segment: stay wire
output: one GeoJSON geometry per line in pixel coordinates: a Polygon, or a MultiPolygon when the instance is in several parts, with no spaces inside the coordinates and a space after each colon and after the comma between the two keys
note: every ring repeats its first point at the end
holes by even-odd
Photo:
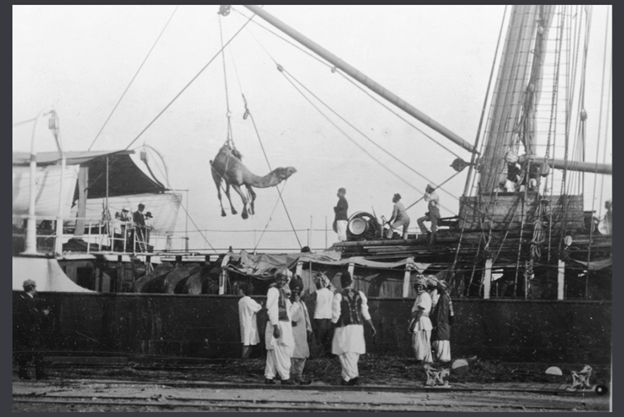
{"type": "MultiPolygon", "coordinates": [[[[200,234],[205,241],[215,253],[218,253],[216,249],[213,247],[206,237],[201,231],[193,219],[190,215],[185,205],[181,204],[180,205],[184,211],[186,216],[191,222],[195,228],[200,234]]],[[[156,163],[156,167],[160,173],[164,176],[167,183],[167,187],[170,189],[174,188],[170,185],[168,177],[163,173],[160,167],[156,163]]]]}
{"type": "MultiPolygon", "coordinates": [[[[428,182],[434,184],[435,182],[421,174],[389,152],[370,138],[363,132],[339,114],[292,75],[292,74],[282,67],[282,71],[288,75],[313,97],[341,120],[365,138],[369,142],[396,161],[428,182]]],[[[446,190],[442,189],[445,193],[458,200],[456,196],[446,190]]],[[[441,189],[441,185],[437,185],[436,188],[441,189]]]]}
{"type": "Polygon", "coordinates": [[[236,37],[248,24],[256,15],[252,15],[249,19],[226,43],[208,62],[182,89],[156,116],[137,136],[126,148],[126,150],[130,148],[147,130],[182,94],[203,72],[223,51],[236,37]]]}
{"type": "MultiPolygon", "coordinates": [[[[336,72],[361,91],[390,112],[413,128],[420,133],[456,157],[461,157],[456,153],[448,148],[431,136],[416,126],[380,100],[349,77],[344,73],[325,61],[299,46],[295,43],[280,35],[258,22],[254,21],[253,23],[285,42],[298,49],[322,64],[336,72]]],[[[236,10],[240,14],[246,18],[244,14],[236,10]]]]}
{"type": "Polygon", "coordinates": [[[119,105],[141,70],[151,54],[172,19],[179,7],[179,5],[175,7],[175,8],[162,30],[141,64],[132,78],[116,104],[102,126],[94,139],[88,149],[90,151],[97,140],[119,105]]]}
{"type": "MultiPolygon", "coordinates": [[[[255,252],[261,241],[264,235],[267,230],[269,225],[272,220],[272,217],[280,201],[278,197],[270,214],[264,229],[261,234],[253,250],[253,252],[255,252]]],[[[282,191],[283,193],[285,187],[287,183],[287,182],[288,181],[284,182],[284,186],[282,187],[282,191]]]]}
{"type": "MultiPolygon", "coordinates": [[[[270,58],[276,65],[278,69],[289,83],[308,101],[319,113],[337,129],[349,140],[361,150],[392,174],[413,189],[421,193],[423,192],[415,187],[401,176],[393,171],[381,162],[360,145],[335,123],[320,109],[295,85],[291,79],[293,79],[314,97],[333,112],[346,123],[364,136],[376,146],[379,147],[374,141],[370,140],[361,132],[334,111],[293,76],[284,69],[250,31],[252,36],[270,58]]],[[[440,203],[440,206],[446,209],[452,213],[454,212],[440,203]]],[[[380,147],[385,153],[387,151],[380,147]]]]}
{"type": "MultiPolygon", "coordinates": [[[[302,246],[297,234],[288,210],[286,205],[283,199],[282,194],[278,187],[275,187],[278,192],[281,201],[287,216],[292,229],[300,248],[303,247],[302,246]]],[[[255,131],[259,141],[263,153],[270,170],[272,170],[269,160],[264,148],[253,114],[249,111],[249,116],[251,120],[255,131]]]]}
{"type": "MultiPolygon", "coordinates": [[[[393,171],[381,162],[360,145],[335,123],[304,94],[293,82],[291,78],[294,80],[326,107],[340,118],[346,123],[361,134],[372,143],[387,153],[383,148],[376,144],[360,131],[335,112],[293,76],[289,73],[281,66],[264,46],[253,34],[250,30],[249,32],[251,35],[274,63],[285,78],[311,105],[328,121],[337,129],[349,140],[376,162],[407,185],[422,194],[422,191],[415,187],[398,174],[393,171]]],[[[452,213],[454,212],[441,204],[439,205],[452,213]]],[[[393,158],[395,157],[390,154],[393,158]]],[[[397,159],[397,161],[402,162],[397,159]]]]}

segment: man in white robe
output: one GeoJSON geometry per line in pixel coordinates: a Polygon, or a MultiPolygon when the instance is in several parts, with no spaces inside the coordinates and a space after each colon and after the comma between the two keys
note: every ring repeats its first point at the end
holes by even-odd
{"type": "Polygon", "coordinates": [[[242,358],[245,359],[249,358],[253,346],[254,346],[260,343],[260,339],[257,324],[257,314],[262,308],[262,306],[250,297],[253,288],[251,283],[243,283],[240,290],[244,296],[239,301],[238,306],[241,335],[241,343],[243,344],[242,353],[242,358]]]}
{"type": "Polygon", "coordinates": [[[293,335],[291,322],[292,312],[292,304],[287,295],[284,288],[288,281],[288,275],[287,270],[280,270],[276,275],[276,282],[270,286],[267,295],[267,299],[266,306],[268,317],[265,334],[267,354],[265,373],[265,384],[275,384],[274,379],[277,374],[280,376],[282,385],[295,385],[290,378],[291,358],[293,353],[295,344],[293,335]]]}
{"type": "Polygon", "coordinates": [[[430,338],[431,337],[432,325],[429,315],[432,307],[432,301],[430,295],[426,290],[427,284],[427,278],[420,276],[414,285],[415,290],[418,294],[412,309],[412,321],[413,327],[411,331],[413,334],[412,339],[412,343],[416,360],[426,363],[432,363],[433,359],[431,351],[430,338]]]}
{"type": "Polygon", "coordinates": [[[332,343],[332,353],[338,355],[342,368],[342,375],[341,385],[359,385],[358,363],[360,355],[366,353],[363,322],[367,322],[371,329],[373,338],[377,332],[372,322],[368,309],[366,296],[360,291],[353,290],[353,279],[348,271],[341,274],[341,285],[343,289],[335,294],[332,303],[332,323],[336,325],[332,343]]]}

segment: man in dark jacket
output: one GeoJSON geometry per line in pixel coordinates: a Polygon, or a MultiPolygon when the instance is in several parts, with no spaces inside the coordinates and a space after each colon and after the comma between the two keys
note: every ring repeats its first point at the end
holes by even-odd
{"type": "Polygon", "coordinates": [[[339,241],[346,241],[347,239],[348,213],[347,215],[348,207],[348,203],[345,197],[346,193],[346,188],[339,188],[337,194],[339,199],[337,204],[334,208],[335,216],[334,225],[335,223],[334,231],[337,233],[339,241]]]}
{"type": "Polygon", "coordinates": [[[50,311],[46,309],[40,309],[37,305],[35,298],[36,294],[36,285],[35,281],[28,279],[23,282],[24,292],[20,294],[18,299],[14,307],[13,328],[14,349],[13,352],[18,365],[18,375],[20,379],[29,380],[27,365],[29,361],[34,359],[35,367],[36,379],[45,379],[45,374],[43,368],[43,358],[41,352],[39,351],[41,338],[42,325],[50,311]]]}
{"type": "Polygon", "coordinates": [[[136,245],[135,251],[136,249],[140,252],[147,252],[146,241],[146,236],[145,217],[143,213],[145,205],[141,203],[138,206],[138,210],[133,213],[133,220],[135,231],[135,236],[134,241],[136,245]]]}

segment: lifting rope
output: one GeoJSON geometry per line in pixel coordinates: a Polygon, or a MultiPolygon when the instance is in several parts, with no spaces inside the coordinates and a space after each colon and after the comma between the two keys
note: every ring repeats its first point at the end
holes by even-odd
{"type": "MultiPolygon", "coordinates": [[[[264,147],[259,131],[252,113],[250,112],[247,100],[242,92],[242,87],[240,83],[240,78],[238,78],[238,72],[236,72],[242,97],[244,102],[245,110],[243,117],[244,120],[250,118],[262,150],[264,156],[270,171],[273,171],[264,147]]],[[[292,229],[300,248],[303,247],[302,246],[291,218],[287,207],[283,199],[280,189],[276,185],[276,189],[283,206],[292,229]]],[[[228,98],[227,103],[228,108],[227,112],[228,118],[228,141],[225,143],[231,142],[234,149],[235,149],[234,143],[231,134],[231,124],[230,117],[231,113],[229,107],[229,100],[228,98]]],[[[226,99],[228,95],[227,90],[227,79],[225,75],[226,71],[225,66],[225,53],[223,62],[224,70],[224,75],[226,86],[226,99]]],[[[219,18],[220,27],[222,36],[221,20],[219,18]]],[[[222,45],[222,50],[225,48],[222,45]]],[[[250,202],[251,198],[249,198],[250,202]]]]}
{"type": "Polygon", "coordinates": [[[129,149],[151,126],[182,94],[217,57],[223,52],[224,48],[228,46],[256,15],[252,15],[247,22],[245,22],[229,40],[225,44],[199,71],[182,89],[152,120],[129,144],[125,149],[129,149]]]}
{"type": "Polygon", "coordinates": [[[120,103],[138,75],[144,65],[158,42],[164,32],[175,14],[179,6],[180,5],[176,6],[169,19],[158,36],[148,53],[141,64],[132,78],[116,104],[102,126],[94,139],[88,149],[89,152],[99,137],[105,127],[116,110],[120,103]]]}

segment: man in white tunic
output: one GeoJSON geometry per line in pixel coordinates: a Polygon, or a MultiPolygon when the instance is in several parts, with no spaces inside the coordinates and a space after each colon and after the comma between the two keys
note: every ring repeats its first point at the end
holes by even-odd
{"type": "Polygon", "coordinates": [[[250,297],[253,288],[251,283],[243,283],[241,290],[244,296],[239,301],[238,306],[241,335],[241,343],[243,344],[242,355],[242,359],[248,359],[253,346],[257,345],[260,341],[257,325],[257,314],[262,308],[262,306],[250,297]]]}
{"type": "Polygon", "coordinates": [[[319,272],[315,275],[314,280],[317,290],[310,296],[314,306],[313,324],[312,325],[317,344],[321,347],[319,357],[329,357],[331,353],[331,346],[333,330],[331,321],[332,315],[332,304],[334,293],[329,288],[329,279],[324,273],[319,272]]]}
{"type": "Polygon", "coordinates": [[[342,290],[334,295],[332,306],[332,323],[336,325],[332,345],[332,353],[338,355],[342,368],[342,376],[341,385],[359,385],[358,361],[360,355],[366,353],[363,322],[367,322],[371,329],[374,338],[376,330],[371,320],[367,304],[367,299],[363,293],[352,288],[353,280],[349,272],[344,272],[341,276],[341,282],[342,290]]]}
{"type": "Polygon", "coordinates": [[[432,301],[430,295],[426,290],[427,284],[427,280],[424,276],[420,276],[414,284],[414,288],[418,294],[412,309],[412,317],[414,324],[413,331],[412,343],[414,350],[416,360],[432,364],[433,360],[431,352],[430,339],[432,329],[432,325],[429,316],[432,306],[432,301]]]}
{"type": "Polygon", "coordinates": [[[291,359],[294,349],[295,342],[292,331],[291,318],[291,313],[292,305],[284,289],[288,281],[288,275],[287,270],[281,270],[276,273],[275,283],[271,284],[267,294],[267,303],[266,305],[268,317],[265,334],[267,354],[265,373],[265,384],[275,384],[274,379],[277,373],[280,376],[282,385],[295,385],[290,378],[291,359]]]}

